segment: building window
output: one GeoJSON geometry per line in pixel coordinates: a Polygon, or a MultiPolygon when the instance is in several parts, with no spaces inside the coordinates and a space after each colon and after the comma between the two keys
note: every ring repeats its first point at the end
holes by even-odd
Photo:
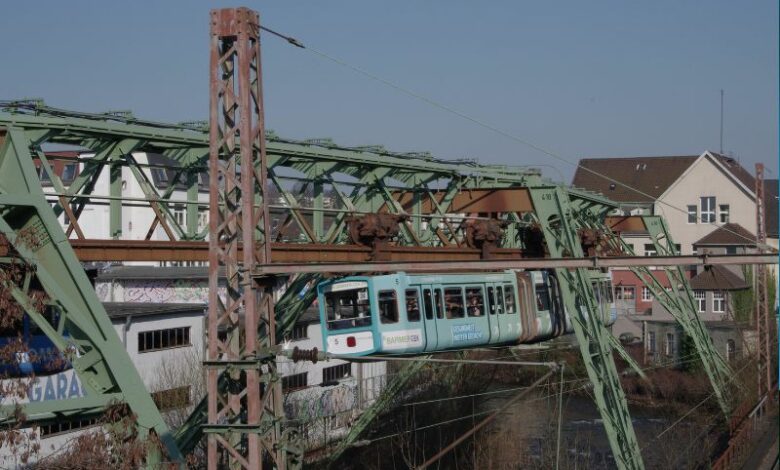
{"type": "Polygon", "coordinates": [[[295,374],[282,377],[282,387],[284,393],[304,388],[308,385],[308,372],[303,373],[295,374]]]}
{"type": "Polygon", "coordinates": [[[702,290],[695,290],[694,295],[697,305],[697,311],[700,313],[704,313],[706,310],[706,292],[702,290]]]}
{"type": "Polygon", "coordinates": [[[688,218],[688,222],[689,224],[693,224],[697,223],[698,215],[698,209],[696,205],[688,205],[687,208],[688,218]]]}
{"type": "Polygon", "coordinates": [[[169,177],[166,168],[151,168],[152,179],[154,183],[157,188],[167,188],[169,184],[169,177]]]}
{"type": "Polygon", "coordinates": [[[644,255],[647,256],[657,256],[657,252],[654,244],[645,244],[644,247],[644,255]]]}
{"type": "MultiPolygon", "coordinates": [[[[199,211],[198,214],[198,230],[199,232],[203,230],[207,227],[208,227],[208,211],[199,211]]],[[[277,226],[278,224],[278,219],[274,219],[277,220],[277,226]]]]}
{"type": "Polygon", "coordinates": [[[700,197],[701,205],[701,219],[702,223],[712,223],[716,222],[715,216],[716,202],[716,197],[700,197]]]}
{"type": "Polygon", "coordinates": [[[288,340],[292,341],[296,341],[309,338],[307,334],[308,329],[308,325],[304,324],[295,325],[287,338],[288,340]]]}
{"type": "Polygon", "coordinates": [[[323,382],[326,384],[333,382],[336,382],[342,379],[351,377],[351,363],[347,363],[325,368],[322,370],[323,376],[323,382]]]}
{"type": "Polygon", "coordinates": [[[62,175],[61,176],[61,180],[64,185],[68,185],[72,183],[75,179],[77,175],[78,169],[77,163],[66,163],[63,167],[62,175]]]}
{"type": "Polygon", "coordinates": [[[37,168],[38,172],[42,186],[52,186],[52,183],[51,178],[49,174],[42,165],[38,167],[37,168]]]}
{"type": "Polygon", "coordinates": [[[732,361],[735,359],[736,353],[736,345],[734,340],[732,339],[728,339],[726,345],[726,357],[728,361],[732,361]]]}
{"type": "Polygon", "coordinates": [[[713,311],[717,313],[725,313],[725,293],[722,291],[717,291],[713,293],[713,311]]]}
{"type": "Polygon", "coordinates": [[[675,349],[675,338],[673,333],[667,333],[666,335],[665,352],[666,356],[670,356],[674,355],[675,349]]]}
{"type": "Polygon", "coordinates": [[[737,246],[733,246],[727,246],[725,251],[727,255],[728,254],[737,254],[737,246]]]}
{"type": "Polygon", "coordinates": [[[655,354],[656,350],[656,337],[655,332],[648,332],[647,343],[647,351],[652,354],[655,354]]]}
{"type": "Polygon", "coordinates": [[[391,290],[387,290],[378,292],[378,301],[381,323],[385,324],[390,323],[398,323],[398,311],[395,291],[391,290]]]}
{"type": "Polygon", "coordinates": [[[635,288],[632,286],[618,286],[615,288],[616,296],[616,300],[635,300],[635,288]]]}
{"type": "Polygon", "coordinates": [[[174,206],[173,214],[175,222],[180,226],[184,226],[186,217],[186,213],[183,205],[174,206]]]}
{"type": "Polygon", "coordinates": [[[648,287],[643,287],[642,290],[642,301],[647,302],[652,301],[653,299],[653,295],[651,291],[648,287]]]}
{"type": "MultiPolygon", "coordinates": [[[[67,227],[70,225],[71,221],[70,217],[69,217],[67,212],[63,211],[63,225],[67,227]]],[[[78,204],[72,203],[71,205],[70,203],[70,208],[73,214],[78,217],[78,204]]]]}
{"type": "Polygon", "coordinates": [[[176,328],[146,331],[138,333],[138,353],[147,352],[186,346],[190,346],[190,327],[180,327],[176,328]]]}
{"type": "Polygon", "coordinates": [[[634,248],[634,244],[630,243],[625,243],[625,247],[626,253],[633,255],[635,253],[634,248]]]}
{"type": "Polygon", "coordinates": [[[39,427],[41,438],[50,437],[62,433],[70,432],[75,430],[98,425],[100,420],[97,418],[89,418],[87,419],[62,419],[52,423],[45,425],[39,427]]]}
{"type": "Polygon", "coordinates": [[[729,216],[730,208],[728,204],[720,204],[719,207],[719,218],[721,223],[728,223],[729,221],[729,216]]]}
{"type": "Polygon", "coordinates": [[[163,411],[183,408],[191,404],[190,386],[183,386],[170,389],[154,392],[150,395],[160,411],[163,411]]]}

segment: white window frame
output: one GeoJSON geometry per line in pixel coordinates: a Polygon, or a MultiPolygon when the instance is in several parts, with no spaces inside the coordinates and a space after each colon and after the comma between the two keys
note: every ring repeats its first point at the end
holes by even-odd
{"type": "Polygon", "coordinates": [[[654,331],[650,331],[652,332],[648,332],[647,345],[647,351],[654,354],[656,351],[656,335],[654,331]]]}
{"type": "Polygon", "coordinates": [[[672,356],[674,355],[675,345],[674,340],[675,342],[675,337],[674,333],[666,333],[665,338],[665,354],[668,356],[672,356]]]}
{"type": "Polygon", "coordinates": [[[652,301],[654,297],[652,293],[648,287],[642,287],[642,301],[647,302],[652,301]]]}
{"type": "Polygon", "coordinates": [[[688,224],[696,224],[698,221],[698,206],[694,205],[687,205],[688,218],[687,221],[688,224]]]}
{"type": "Polygon", "coordinates": [[[694,297],[697,303],[697,312],[702,313],[706,312],[706,291],[700,290],[694,290],[694,297]]]}
{"type": "Polygon", "coordinates": [[[726,299],[725,292],[721,291],[714,291],[713,294],[713,312],[718,313],[725,313],[726,299]]]}
{"type": "Polygon", "coordinates": [[[618,295],[620,296],[615,298],[618,300],[626,301],[628,300],[634,302],[636,301],[636,291],[635,286],[615,286],[616,296],[618,295]],[[631,298],[626,298],[626,293],[631,291],[631,298]]]}
{"type": "Polygon", "coordinates": [[[700,205],[701,211],[700,218],[702,223],[716,223],[716,207],[717,209],[716,198],[713,196],[705,196],[700,198],[700,205]]]}
{"type": "Polygon", "coordinates": [[[648,257],[657,256],[658,254],[654,244],[650,243],[652,244],[644,244],[644,256],[648,257]],[[652,247],[652,249],[648,249],[648,247],[652,247]]]}
{"type": "Polygon", "coordinates": [[[718,215],[720,223],[729,223],[730,213],[730,208],[729,204],[720,204],[718,207],[718,211],[719,215],[718,215]]]}

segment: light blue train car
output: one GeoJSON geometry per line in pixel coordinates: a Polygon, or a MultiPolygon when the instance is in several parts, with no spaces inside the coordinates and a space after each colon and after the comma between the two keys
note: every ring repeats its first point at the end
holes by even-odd
{"type": "MultiPolygon", "coordinates": [[[[372,276],[353,276],[322,282],[317,286],[324,350],[329,353],[354,355],[389,354],[417,354],[482,346],[493,346],[541,342],[573,331],[569,317],[563,308],[557,280],[552,271],[508,271],[497,273],[451,274],[407,274],[402,272],[372,276]]],[[[602,276],[596,275],[592,279],[602,321],[609,326],[616,320],[610,275],[606,273],[602,276]]]]}

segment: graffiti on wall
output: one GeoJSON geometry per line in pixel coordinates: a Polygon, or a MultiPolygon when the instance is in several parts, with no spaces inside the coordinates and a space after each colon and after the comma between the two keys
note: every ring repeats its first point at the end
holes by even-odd
{"type": "MultiPolygon", "coordinates": [[[[100,301],[159,303],[195,303],[208,304],[208,282],[203,280],[181,279],[150,279],[148,280],[140,280],[124,281],[113,286],[113,293],[111,283],[98,283],[95,289],[100,301]]],[[[221,287],[218,294],[224,298],[225,288],[221,287]]]]}
{"type": "Polygon", "coordinates": [[[51,401],[85,397],[87,393],[74,369],[70,369],[56,374],[37,376],[32,378],[8,379],[1,381],[4,389],[14,391],[6,396],[0,396],[0,405],[13,405],[21,403],[51,401]],[[23,396],[16,396],[16,389],[19,385],[27,389],[23,396]]]}
{"type": "Polygon", "coordinates": [[[291,419],[304,421],[334,415],[355,409],[358,405],[358,388],[355,382],[343,384],[329,388],[315,387],[286,394],[284,398],[284,407],[286,416],[291,419]]]}

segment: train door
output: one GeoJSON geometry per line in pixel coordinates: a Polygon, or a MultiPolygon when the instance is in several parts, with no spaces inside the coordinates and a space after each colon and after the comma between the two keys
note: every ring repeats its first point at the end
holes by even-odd
{"type": "Polygon", "coordinates": [[[532,279],[529,272],[516,272],[516,277],[518,297],[520,324],[523,330],[519,336],[519,341],[524,342],[532,339],[536,330],[537,314],[537,306],[532,297],[532,279]]]}
{"type": "Polygon", "coordinates": [[[489,305],[488,304],[489,319],[491,326],[491,343],[495,344],[499,344],[516,341],[521,331],[519,319],[511,315],[507,315],[504,302],[504,285],[496,283],[488,283],[486,286],[486,295],[489,305]]]}
{"type": "MultiPolygon", "coordinates": [[[[435,299],[435,295],[436,289],[430,285],[421,285],[422,295],[423,319],[425,334],[425,351],[434,351],[438,348],[437,315],[435,299]]],[[[439,310],[438,315],[442,312],[439,310]]]]}

